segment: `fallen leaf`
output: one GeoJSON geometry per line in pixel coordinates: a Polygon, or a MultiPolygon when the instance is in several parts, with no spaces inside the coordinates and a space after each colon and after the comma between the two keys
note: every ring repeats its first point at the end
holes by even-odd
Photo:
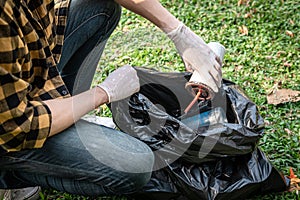
{"type": "Polygon", "coordinates": [[[266,120],[264,120],[266,126],[267,126],[271,125],[270,121],[266,120]]]}
{"type": "Polygon", "coordinates": [[[243,0],[239,0],[238,2],[238,6],[240,6],[243,2],[243,0]]]}
{"type": "Polygon", "coordinates": [[[286,54],[286,52],[284,51],[278,51],[277,53],[277,57],[280,57],[282,53],[283,54],[286,54]]]}
{"type": "Polygon", "coordinates": [[[273,59],[273,56],[267,56],[265,57],[268,61],[269,60],[273,59]]]}
{"type": "Polygon", "coordinates": [[[284,65],[286,67],[291,67],[293,65],[287,62],[285,62],[284,65]]]}
{"type": "Polygon", "coordinates": [[[248,35],[248,28],[244,25],[243,25],[239,27],[239,31],[241,34],[242,35],[248,35]]]}
{"type": "Polygon", "coordinates": [[[287,128],[284,129],[287,134],[290,135],[292,134],[292,131],[287,128]]]}
{"type": "Polygon", "coordinates": [[[289,21],[291,25],[294,25],[296,23],[294,21],[290,19],[289,21]]]}
{"type": "Polygon", "coordinates": [[[291,179],[293,178],[297,178],[297,176],[295,175],[292,167],[289,168],[290,175],[287,177],[291,179]]]}
{"type": "Polygon", "coordinates": [[[252,16],[252,14],[250,13],[246,13],[244,16],[244,18],[251,18],[252,16]]]}
{"type": "Polygon", "coordinates": [[[300,183],[300,179],[296,177],[298,176],[296,175],[295,175],[292,168],[290,168],[290,175],[288,177],[290,180],[290,185],[288,191],[292,192],[293,191],[300,191],[300,187],[299,185],[300,183]]]}
{"type": "Polygon", "coordinates": [[[286,33],[288,36],[293,37],[294,37],[294,36],[293,32],[292,32],[288,30],[287,29],[286,33]]]}
{"type": "Polygon", "coordinates": [[[295,102],[300,101],[300,91],[297,91],[289,89],[274,89],[274,90],[270,92],[267,96],[267,100],[268,104],[271,104],[276,105],[288,102],[295,102]]]}
{"type": "Polygon", "coordinates": [[[238,6],[245,5],[249,5],[249,0],[239,0],[238,2],[238,6]]]}
{"type": "Polygon", "coordinates": [[[128,32],[129,30],[128,26],[125,25],[122,30],[124,32],[128,32]]]}
{"type": "Polygon", "coordinates": [[[235,66],[235,71],[239,71],[244,68],[243,67],[242,65],[241,65],[237,65],[239,66],[235,66]]]}

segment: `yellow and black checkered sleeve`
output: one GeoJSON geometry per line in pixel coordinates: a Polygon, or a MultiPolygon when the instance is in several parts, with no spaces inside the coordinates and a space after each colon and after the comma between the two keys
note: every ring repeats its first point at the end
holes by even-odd
{"type": "Polygon", "coordinates": [[[29,101],[26,96],[29,91],[29,84],[15,77],[0,66],[0,145],[6,152],[13,151],[18,151],[22,149],[33,148],[41,148],[47,137],[50,131],[51,119],[51,113],[48,107],[41,102],[35,101],[29,101]]]}
{"type": "MultiPolygon", "coordinates": [[[[29,83],[31,79],[38,79],[40,76],[32,76],[38,68],[35,69],[27,66],[31,66],[28,60],[29,54],[24,42],[24,37],[30,36],[32,32],[28,32],[26,36],[22,37],[22,33],[26,33],[27,29],[20,31],[21,27],[16,23],[16,19],[12,19],[13,13],[12,15],[13,10],[7,3],[12,1],[7,1],[5,6],[0,5],[0,32],[0,153],[3,152],[18,151],[22,149],[35,148],[41,148],[49,134],[51,125],[51,113],[48,107],[41,101],[34,101],[29,94],[32,89],[32,85],[29,83]]],[[[22,24],[25,20],[19,19],[19,23],[22,24]]]]}
{"type": "Polygon", "coordinates": [[[29,101],[26,96],[30,88],[29,84],[13,75],[0,66],[0,144],[3,150],[7,152],[12,151],[18,151],[22,149],[34,148],[38,148],[42,147],[50,131],[51,119],[51,113],[48,107],[41,102],[35,101],[29,101]]]}

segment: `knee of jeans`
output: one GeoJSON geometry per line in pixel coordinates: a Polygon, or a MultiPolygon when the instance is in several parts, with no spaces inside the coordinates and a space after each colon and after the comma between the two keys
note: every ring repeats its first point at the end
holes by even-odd
{"type": "Polygon", "coordinates": [[[129,188],[127,188],[125,193],[133,193],[138,191],[144,186],[148,183],[151,177],[152,172],[148,172],[146,173],[137,173],[129,175],[129,180],[127,180],[131,183],[129,188]]]}
{"type": "MultiPolygon", "coordinates": [[[[151,172],[153,168],[154,160],[154,155],[152,151],[149,146],[148,146],[144,143],[142,141],[138,141],[135,145],[136,149],[137,152],[141,152],[143,153],[134,153],[133,155],[128,162],[129,164],[130,162],[129,169],[126,171],[130,172],[141,173],[147,172],[151,172]],[[139,144],[139,145],[136,144],[140,143],[139,144]]],[[[130,155],[130,154],[131,153],[127,154],[130,155]]],[[[132,152],[134,151],[133,149],[132,152]]]]}
{"type": "Polygon", "coordinates": [[[148,183],[151,177],[154,161],[154,155],[149,147],[145,145],[145,148],[149,149],[147,153],[143,157],[133,159],[130,165],[128,165],[126,170],[127,176],[131,186],[127,191],[129,193],[135,192],[137,191],[148,183]]]}
{"type": "MultiPolygon", "coordinates": [[[[139,152],[144,151],[143,153],[139,153],[133,152],[134,150],[127,149],[128,151],[129,152],[123,151],[118,151],[119,155],[114,157],[119,161],[117,161],[115,166],[113,162],[109,165],[114,169],[121,172],[122,173],[129,174],[129,178],[132,178],[133,182],[135,182],[135,178],[140,177],[142,178],[137,180],[139,182],[143,182],[143,180],[147,178],[151,173],[153,169],[154,161],[154,155],[150,148],[144,144],[143,143],[144,147],[143,149],[140,144],[137,148],[139,152]]],[[[108,162],[104,162],[108,164],[110,163],[108,162]]]]}
{"type": "Polygon", "coordinates": [[[68,38],[76,31],[80,28],[86,31],[88,29],[89,35],[100,35],[102,39],[107,39],[116,27],[120,19],[121,13],[121,6],[113,0],[72,0],[71,3],[69,12],[67,29],[65,35],[65,40],[68,38]]]}
{"type": "MultiPolygon", "coordinates": [[[[111,182],[105,187],[107,194],[130,194],[138,191],[149,182],[152,174],[154,159],[153,153],[152,152],[146,155],[145,155],[143,159],[128,157],[127,162],[122,161],[121,165],[123,169],[122,170],[115,166],[114,165],[113,170],[105,174],[110,177],[111,182]]],[[[101,181],[98,184],[102,185],[101,181]]],[[[98,179],[96,180],[102,180],[98,179]]]]}
{"type": "MultiPolygon", "coordinates": [[[[91,0],[96,2],[95,3],[94,5],[97,6],[97,2],[99,5],[99,9],[102,5],[103,8],[103,1],[105,2],[105,9],[103,9],[103,12],[107,14],[107,18],[105,30],[106,35],[108,36],[113,32],[117,25],[120,19],[121,15],[121,7],[119,4],[112,0],[91,0]]],[[[103,19],[100,19],[99,30],[100,28],[99,32],[103,31],[103,28],[101,20],[103,19]]],[[[105,37],[104,39],[106,39],[105,37]]]]}

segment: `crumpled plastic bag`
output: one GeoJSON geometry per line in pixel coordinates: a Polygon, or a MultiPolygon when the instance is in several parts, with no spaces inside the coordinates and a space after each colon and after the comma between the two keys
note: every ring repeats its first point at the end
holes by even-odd
{"type": "Polygon", "coordinates": [[[259,140],[263,134],[264,122],[256,106],[237,85],[224,79],[222,87],[213,100],[201,101],[194,105],[188,113],[184,113],[184,110],[194,97],[184,86],[189,79],[192,73],[164,73],[141,68],[136,68],[138,76],[140,80],[141,88],[139,92],[126,99],[110,104],[114,121],[119,129],[135,137],[149,145],[153,151],[156,159],[151,180],[141,191],[133,195],[135,199],[148,199],[234,199],[267,192],[284,191],[288,184],[283,176],[276,170],[257,146],[259,140]]]}

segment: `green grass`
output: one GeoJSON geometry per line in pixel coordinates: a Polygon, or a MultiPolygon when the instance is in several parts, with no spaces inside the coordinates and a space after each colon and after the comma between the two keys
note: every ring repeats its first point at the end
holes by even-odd
{"type": "MultiPolygon", "coordinates": [[[[223,77],[233,81],[240,85],[257,105],[266,121],[265,134],[260,142],[260,146],[275,166],[287,176],[289,167],[293,167],[296,174],[300,175],[300,102],[294,103],[287,103],[276,106],[267,104],[266,94],[276,83],[282,87],[300,91],[300,2],[296,0],[250,0],[248,4],[238,5],[238,0],[218,0],[214,1],[206,0],[199,1],[195,0],[185,1],[181,0],[160,1],[177,17],[185,23],[206,41],[220,41],[227,49],[223,69],[223,77]],[[248,35],[242,35],[239,31],[239,27],[245,25],[248,30],[248,35]],[[286,31],[291,31],[294,36],[289,36],[286,31]]],[[[108,42],[107,46],[99,65],[93,84],[99,83],[106,77],[108,73],[125,64],[136,66],[147,66],[162,71],[183,71],[184,67],[173,45],[163,33],[146,20],[124,9],[119,25],[108,42]]],[[[299,194],[294,193],[281,193],[255,197],[254,199],[274,200],[285,199],[300,199],[299,194]]],[[[52,191],[44,191],[44,199],[90,199],[83,197],[52,191]]],[[[111,115],[105,106],[94,112],[99,115],[111,115]]],[[[119,198],[107,197],[98,199],[123,199],[119,198]]]]}

